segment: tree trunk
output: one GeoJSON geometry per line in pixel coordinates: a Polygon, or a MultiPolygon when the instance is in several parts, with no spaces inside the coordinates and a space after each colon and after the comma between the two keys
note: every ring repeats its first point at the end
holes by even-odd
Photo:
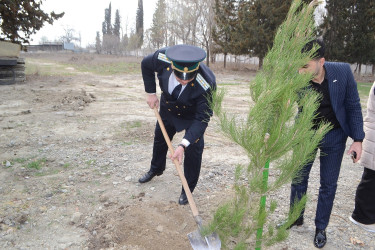
{"type": "Polygon", "coordinates": [[[206,41],[206,53],[207,51],[206,60],[206,64],[209,68],[210,60],[210,52],[209,43],[210,42],[206,41]]]}
{"type": "Polygon", "coordinates": [[[374,77],[375,73],[375,64],[373,64],[372,67],[372,77],[374,77]]]}
{"type": "Polygon", "coordinates": [[[263,63],[264,57],[259,57],[259,66],[258,70],[261,70],[263,67],[263,63]]]}
{"type": "Polygon", "coordinates": [[[208,48],[207,50],[207,54],[206,63],[209,68],[210,64],[210,58],[209,60],[210,56],[210,52],[208,48]]]}
{"type": "Polygon", "coordinates": [[[362,64],[360,63],[359,62],[358,71],[358,75],[360,78],[361,74],[362,64]]]}
{"type": "Polygon", "coordinates": [[[226,68],[226,65],[227,53],[224,53],[224,68],[226,68]]]}
{"type": "Polygon", "coordinates": [[[214,53],[212,53],[211,58],[211,63],[215,63],[216,61],[216,54],[214,53]]]}

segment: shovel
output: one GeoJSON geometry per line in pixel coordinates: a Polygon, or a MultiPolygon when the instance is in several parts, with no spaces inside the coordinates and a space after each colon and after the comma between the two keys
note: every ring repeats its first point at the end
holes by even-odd
{"type": "MultiPolygon", "coordinates": [[[[200,216],[191,192],[185,177],[178,160],[174,159],[174,163],[186,194],[193,215],[196,222],[198,226],[198,229],[188,234],[188,237],[192,247],[195,250],[208,250],[206,249],[215,250],[221,248],[221,242],[218,235],[215,232],[203,238],[201,234],[201,230],[203,229],[202,224],[202,220],[200,216]]],[[[164,125],[157,108],[155,106],[154,111],[156,116],[160,127],[162,131],[164,138],[172,155],[174,154],[174,150],[172,146],[171,142],[164,125]]]]}

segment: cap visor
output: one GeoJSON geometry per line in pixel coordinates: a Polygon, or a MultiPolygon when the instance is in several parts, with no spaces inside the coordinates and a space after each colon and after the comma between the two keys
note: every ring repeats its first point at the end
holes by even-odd
{"type": "Polygon", "coordinates": [[[177,70],[174,70],[174,72],[175,76],[182,80],[189,80],[195,78],[195,77],[197,73],[197,71],[187,73],[185,72],[181,72],[177,70]]]}

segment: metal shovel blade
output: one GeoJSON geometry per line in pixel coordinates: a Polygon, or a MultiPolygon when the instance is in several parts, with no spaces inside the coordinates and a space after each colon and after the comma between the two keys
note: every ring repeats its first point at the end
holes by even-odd
{"type": "Polygon", "coordinates": [[[208,250],[206,249],[213,250],[220,250],[221,248],[221,242],[219,236],[215,233],[213,233],[205,237],[203,237],[200,233],[199,229],[196,230],[188,234],[188,237],[192,247],[195,250],[208,250]]]}

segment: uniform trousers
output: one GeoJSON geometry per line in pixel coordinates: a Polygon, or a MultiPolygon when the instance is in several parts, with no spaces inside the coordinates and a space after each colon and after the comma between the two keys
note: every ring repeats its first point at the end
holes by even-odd
{"type": "MultiPolygon", "coordinates": [[[[321,141],[318,147],[320,150],[320,184],[317,207],[316,211],[315,224],[316,228],[323,230],[328,226],[337,187],[337,183],[340,171],[341,164],[346,144],[347,136],[341,128],[336,128],[328,132],[321,141]]],[[[298,175],[292,182],[291,188],[290,205],[292,206],[294,202],[300,200],[303,195],[307,193],[309,175],[314,161],[313,161],[303,166],[298,175]]],[[[301,218],[303,215],[304,211],[302,211],[301,218]]]]}
{"type": "MultiPolygon", "coordinates": [[[[200,172],[201,167],[202,157],[204,146],[204,139],[202,135],[197,142],[190,142],[190,146],[186,147],[184,161],[184,174],[188,184],[192,193],[197,184],[200,172]]],[[[166,166],[166,157],[168,149],[168,146],[165,140],[158,122],[156,123],[155,132],[153,150],[153,156],[151,162],[151,170],[156,173],[161,173],[165,170],[166,166]]],[[[176,133],[176,130],[174,126],[167,121],[169,120],[162,119],[170,139],[171,141],[176,133]]]]}
{"type": "Polygon", "coordinates": [[[361,181],[357,188],[355,199],[355,208],[352,214],[352,218],[357,221],[363,224],[367,224],[367,225],[375,223],[375,171],[364,167],[364,170],[361,181]]]}

